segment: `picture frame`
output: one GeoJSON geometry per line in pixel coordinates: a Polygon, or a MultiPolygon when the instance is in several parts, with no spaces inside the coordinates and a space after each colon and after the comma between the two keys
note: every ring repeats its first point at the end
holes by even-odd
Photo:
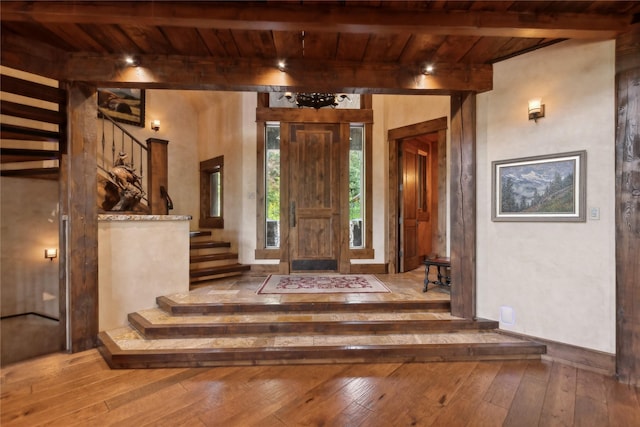
{"type": "Polygon", "coordinates": [[[132,88],[98,88],[98,117],[102,117],[103,113],[107,115],[116,121],[123,123],[141,127],[145,127],[145,90],[132,88]]]}
{"type": "Polygon", "coordinates": [[[586,222],[586,150],[562,153],[496,161],[492,161],[492,221],[549,222],[586,222]]]}

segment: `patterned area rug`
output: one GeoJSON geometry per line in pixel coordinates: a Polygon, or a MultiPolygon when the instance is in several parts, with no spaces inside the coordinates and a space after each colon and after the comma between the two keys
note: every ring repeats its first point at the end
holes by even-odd
{"type": "Polygon", "coordinates": [[[391,292],[382,282],[372,275],[270,275],[261,286],[258,290],[256,294],[305,294],[328,293],[387,293],[391,292]]]}

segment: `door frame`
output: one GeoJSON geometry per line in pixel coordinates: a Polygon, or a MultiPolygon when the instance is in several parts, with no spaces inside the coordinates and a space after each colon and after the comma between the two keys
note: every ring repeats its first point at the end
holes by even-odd
{"type": "MultiPolygon", "coordinates": [[[[400,203],[399,190],[401,182],[398,151],[402,140],[430,133],[438,133],[438,171],[446,171],[446,146],[447,116],[436,119],[388,130],[389,185],[388,222],[388,241],[387,256],[389,273],[399,273],[398,252],[400,248],[398,225],[399,221],[400,203]]],[[[438,173],[438,230],[443,232],[438,233],[437,244],[434,250],[443,255],[446,248],[446,177],[446,173],[438,173]]]]}

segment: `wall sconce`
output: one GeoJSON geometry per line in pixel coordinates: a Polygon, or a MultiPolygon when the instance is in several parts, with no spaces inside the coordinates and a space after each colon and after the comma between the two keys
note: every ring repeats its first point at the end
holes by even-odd
{"type": "Polygon", "coordinates": [[[423,75],[429,75],[433,74],[434,70],[434,66],[432,65],[427,65],[423,67],[421,71],[423,75]]]}
{"type": "Polygon", "coordinates": [[[152,120],[151,123],[151,129],[155,131],[155,132],[159,131],[160,127],[160,120],[152,120]]]}
{"type": "Polygon", "coordinates": [[[57,258],[57,249],[53,248],[49,248],[44,250],[44,255],[45,259],[50,259],[48,260],[53,261],[54,258],[57,258]]]}
{"type": "Polygon", "coordinates": [[[528,101],[528,116],[529,120],[534,120],[537,124],[537,119],[545,117],[545,105],[542,103],[540,98],[535,98],[528,101]]]}

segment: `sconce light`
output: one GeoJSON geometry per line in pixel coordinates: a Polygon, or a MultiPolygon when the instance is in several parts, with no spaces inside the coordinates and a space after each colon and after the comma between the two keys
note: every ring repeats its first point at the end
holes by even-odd
{"type": "Polygon", "coordinates": [[[433,74],[434,70],[434,66],[432,65],[427,65],[422,68],[422,74],[426,75],[430,75],[433,74]]]}
{"type": "Polygon", "coordinates": [[[155,131],[155,132],[159,131],[160,127],[160,120],[152,120],[151,123],[151,129],[155,131]]]}
{"type": "Polygon", "coordinates": [[[44,255],[45,259],[50,259],[48,260],[53,261],[54,258],[57,258],[57,249],[53,248],[48,248],[44,250],[44,255]]]}
{"type": "Polygon", "coordinates": [[[282,60],[278,62],[278,67],[279,71],[284,72],[286,68],[286,63],[282,60]]]}
{"type": "Polygon", "coordinates": [[[528,116],[529,120],[534,120],[537,124],[537,119],[545,117],[545,105],[542,103],[540,98],[535,98],[528,101],[528,116]]]}

